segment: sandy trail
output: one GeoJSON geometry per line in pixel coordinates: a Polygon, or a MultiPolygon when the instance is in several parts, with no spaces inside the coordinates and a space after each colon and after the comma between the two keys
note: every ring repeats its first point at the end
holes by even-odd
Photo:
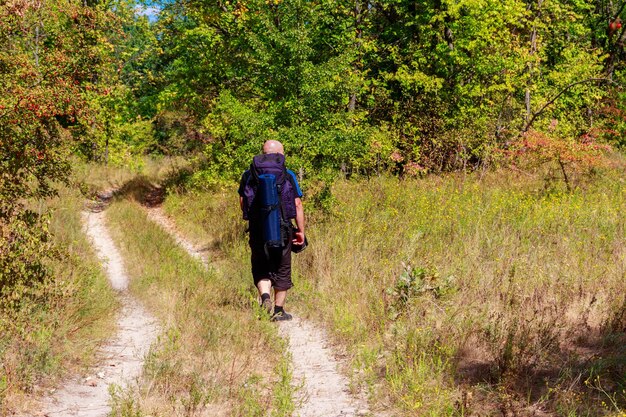
{"type": "Polygon", "coordinates": [[[83,219],[85,229],[105,267],[107,275],[112,287],[118,292],[123,305],[117,320],[118,333],[98,351],[99,360],[97,366],[88,370],[86,376],[72,378],[50,397],[44,401],[43,412],[38,415],[53,417],[61,416],[104,417],[111,412],[109,388],[114,385],[123,388],[136,382],[141,373],[143,361],[157,335],[159,329],[154,318],[127,292],[129,279],[124,270],[122,259],[109,234],[104,222],[104,213],[84,212],[83,219]]]}
{"type": "Polygon", "coordinates": [[[371,416],[365,400],[352,396],[349,391],[347,378],[338,371],[340,363],[334,356],[328,340],[323,331],[306,320],[295,317],[292,321],[279,323],[280,335],[289,340],[289,347],[292,359],[294,386],[302,386],[301,390],[297,392],[296,404],[300,405],[297,411],[299,416],[305,417],[371,416]]]}
{"type": "MultiPolygon", "coordinates": [[[[349,392],[347,378],[339,372],[340,363],[334,356],[327,337],[324,332],[306,320],[295,317],[292,321],[279,323],[279,331],[281,336],[289,340],[289,349],[291,354],[294,379],[294,386],[298,388],[295,400],[297,406],[296,415],[303,417],[335,417],[368,416],[373,415],[368,411],[367,402],[363,399],[352,396],[349,392]]],[[[201,251],[197,249],[179,233],[172,221],[166,216],[160,207],[147,208],[148,216],[151,220],[158,224],[166,231],[192,256],[208,267],[208,262],[201,251]]]]}

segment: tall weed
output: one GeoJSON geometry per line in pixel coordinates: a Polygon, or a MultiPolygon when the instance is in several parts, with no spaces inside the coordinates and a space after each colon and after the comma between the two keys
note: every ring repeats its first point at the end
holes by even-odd
{"type": "Polygon", "coordinates": [[[283,409],[285,405],[272,402],[271,392],[284,386],[279,377],[284,347],[273,326],[266,320],[258,320],[253,308],[256,300],[250,285],[227,273],[224,264],[205,270],[202,264],[192,258],[161,228],[147,219],[145,212],[134,202],[121,201],[111,206],[107,212],[110,227],[124,257],[131,280],[131,291],[155,313],[164,327],[164,331],[149,357],[145,367],[145,383],[141,392],[131,393],[120,405],[121,409],[132,399],[135,409],[148,414],[173,412],[184,416],[217,415],[265,415],[270,411],[283,409]]]}
{"type": "MultiPolygon", "coordinates": [[[[356,368],[355,381],[371,388],[373,402],[393,403],[408,414],[433,415],[487,414],[493,412],[526,412],[539,405],[561,415],[605,413],[600,394],[582,384],[582,375],[598,355],[615,358],[600,375],[619,400],[625,382],[618,377],[625,368],[619,343],[624,343],[623,300],[614,296],[626,291],[626,189],[623,167],[597,173],[596,179],[577,189],[544,188],[542,179],[503,171],[483,175],[452,175],[409,180],[381,177],[365,180],[336,182],[332,189],[332,204],[319,209],[305,199],[310,247],[295,259],[295,285],[288,300],[315,319],[327,323],[338,341],[346,346],[356,368]]],[[[241,264],[232,274],[249,278],[245,238],[234,185],[232,190],[206,193],[172,194],[164,204],[183,229],[200,239],[210,231],[218,231],[212,242],[241,264]]]]}

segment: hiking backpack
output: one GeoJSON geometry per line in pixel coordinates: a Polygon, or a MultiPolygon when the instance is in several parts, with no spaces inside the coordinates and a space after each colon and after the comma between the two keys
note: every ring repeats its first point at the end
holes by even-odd
{"type": "Polygon", "coordinates": [[[295,206],[296,190],[291,176],[286,169],[284,155],[277,153],[271,154],[262,154],[254,157],[243,190],[243,219],[249,220],[251,229],[254,223],[262,232],[262,237],[266,249],[284,247],[291,236],[291,219],[296,218],[296,210],[295,206]]]}

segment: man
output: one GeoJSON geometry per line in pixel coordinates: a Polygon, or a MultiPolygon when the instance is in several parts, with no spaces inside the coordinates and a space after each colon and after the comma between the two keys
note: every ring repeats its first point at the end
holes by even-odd
{"type": "MultiPolygon", "coordinates": [[[[270,314],[273,320],[278,321],[291,320],[292,316],[284,310],[287,292],[293,285],[291,278],[291,259],[292,245],[305,245],[305,227],[304,212],[301,199],[302,193],[294,173],[286,169],[286,178],[290,183],[292,187],[286,187],[292,194],[286,197],[295,203],[295,213],[296,229],[293,236],[288,236],[281,251],[269,253],[263,242],[261,222],[250,215],[249,230],[250,234],[249,243],[251,250],[251,262],[253,278],[259,294],[263,308],[270,314]],[[270,293],[272,286],[275,292],[273,314],[270,293]]],[[[248,169],[242,176],[238,192],[240,196],[240,204],[245,216],[246,210],[246,188],[250,189],[251,173],[248,169]]],[[[279,154],[284,155],[283,145],[279,142],[274,140],[269,140],[263,144],[263,154],[279,154]]],[[[290,226],[287,234],[291,235],[291,218],[283,219],[288,221],[290,226]]],[[[285,210],[281,208],[281,215],[285,215],[285,210]]]]}

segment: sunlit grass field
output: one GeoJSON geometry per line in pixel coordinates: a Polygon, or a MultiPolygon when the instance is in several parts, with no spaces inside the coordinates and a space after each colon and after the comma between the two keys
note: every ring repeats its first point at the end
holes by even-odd
{"type": "Polygon", "coordinates": [[[249,285],[226,273],[226,264],[206,270],[202,264],[190,256],[163,230],[147,218],[144,210],[138,203],[122,199],[107,210],[108,224],[123,256],[131,281],[131,292],[156,315],[162,328],[162,333],[147,360],[143,382],[139,391],[117,393],[113,415],[122,416],[168,415],[221,416],[290,416],[293,409],[289,372],[284,343],[267,319],[259,320],[260,311],[255,310],[256,299],[249,285]]]}
{"type": "MultiPolygon", "coordinates": [[[[570,192],[558,184],[547,186],[541,178],[504,172],[470,175],[431,176],[424,179],[405,180],[383,177],[334,183],[331,196],[305,198],[310,247],[295,259],[295,289],[289,293],[288,306],[329,326],[337,342],[348,348],[353,366],[353,382],[370,390],[372,403],[383,407],[394,407],[405,415],[531,415],[538,412],[567,416],[619,415],[625,408],[626,342],[626,177],[623,167],[600,172],[580,187],[570,192]]],[[[245,235],[234,183],[232,189],[211,192],[169,193],[164,207],[185,233],[222,251],[225,255],[240,262],[240,269],[232,274],[250,279],[245,235]]]]}

